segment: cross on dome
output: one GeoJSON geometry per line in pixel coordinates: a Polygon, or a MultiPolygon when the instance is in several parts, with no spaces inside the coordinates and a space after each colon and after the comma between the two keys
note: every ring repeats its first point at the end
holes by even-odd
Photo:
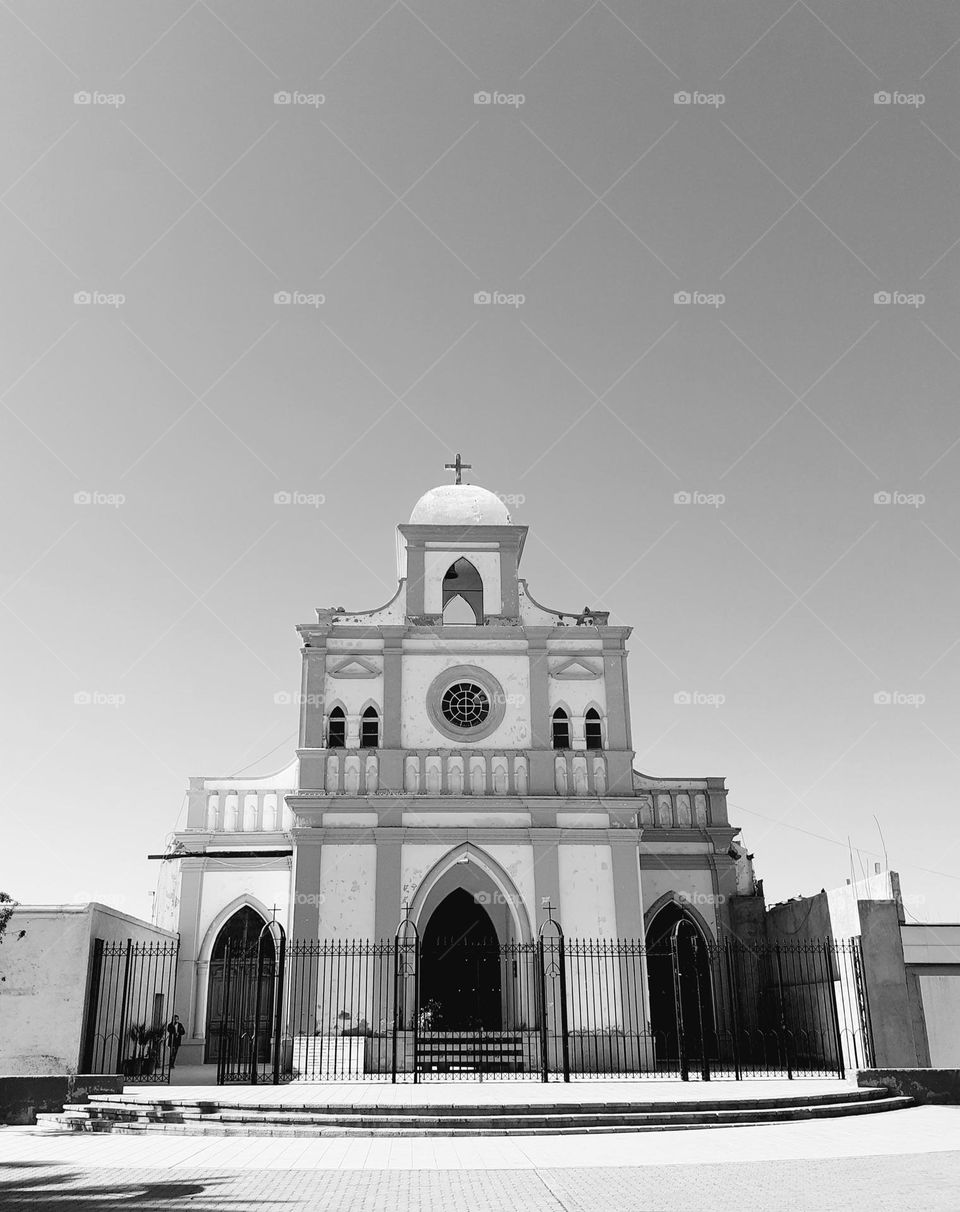
{"type": "Polygon", "coordinates": [[[459,451],[455,457],[455,462],[451,463],[445,463],[445,469],[455,470],[455,484],[462,485],[462,470],[472,470],[472,465],[463,463],[459,451]]]}

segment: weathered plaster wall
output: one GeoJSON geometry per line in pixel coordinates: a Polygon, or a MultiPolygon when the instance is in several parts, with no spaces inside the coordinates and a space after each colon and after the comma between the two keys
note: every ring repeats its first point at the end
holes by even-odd
{"type": "Polygon", "coordinates": [[[320,938],[355,939],[372,939],[375,934],[376,848],[373,844],[340,844],[329,842],[322,845],[320,871],[320,938]]]}
{"type": "Polygon", "coordinates": [[[565,933],[568,937],[591,938],[616,937],[616,917],[610,845],[578,844],[560,843],[558,854],[560,889],[560,919],[565,933]]]}
{"type": "Polygon", "coordinates": [[[666,893],[677,893],[698,911],[709,927],[714,937],[718,934],[717,921],[718,917],[716,899],[711,871],[707,869],[686,868],[672,871],[668,855],[663,855],[664,867],[644,865],[641,870],[641,880],[644,914],[666,893]]]}
{"type": "Polygon", "coordinates": [[[405,653],[402,659],[402,710],[401,743],[404,748],[451,748],[455,745],[432,725],[426,709],[427,690],[434,679],[455,664],[476,664],[489,671],[501,684],[505,697],[505,712],[501,725],[480,743],[483,748],[523,748],[530,745],[529,662],[525,653],[482,656],[467,650],[460,652],[448,650],[440,653],[405,653]]]}
{"type": "Polygon", "coordinates": [[[202,880],[198,936],[204,954],[213,942],[211,927],[223,910],[239,898],[250,897],[269,912],[275,904],[278,908],[277,919],[286,926],[288,919],[288,908],[290,893],[290,872],[286,870],[251,870],[249,861],[244,860],[242,868],[230,870],[207,869],[202,880]]]}
{"type": "Polygon", "coordinates": [[[420,844],[406,843],[402,847],[401,904],[411,905],[424,877],[441,858],[454,847],[449,844],[420,844]]]}

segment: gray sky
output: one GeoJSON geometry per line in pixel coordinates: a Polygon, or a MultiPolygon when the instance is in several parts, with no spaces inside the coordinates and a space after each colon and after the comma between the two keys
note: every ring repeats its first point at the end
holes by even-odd
{"type": "Polygon", "coordinates": [[[960,410],[960,211],[960,10],[952,2],[873,0],[634,4],[621,0],[254,2],[61,3],[11,0],[0,9],[2,117],[2,506],[4,888],[26,903],[99,899],[144,915],[157,869],[145,861],[176,824],[188,775],[276,769],[293,747],[297,709],[273,701],[300,681],[296,624],[324,604],[369,609],[394,592],[394,528],[460,449],[479,484],[520,499],[513,516],[532,528],[522,567],[537,599],[560,608],[603,607],[632,627],[632,709],[638,768],[653,775],[726,775],[732,809],[772,901],[844,881],[882,855],[875,815],[916,920],[957,920],[960,621],[960,410]],[[275,492],[323,494],[323,505],[274,505],[275,492]],[[514,302],[475,304],[477,292],[500,292],[514,302]],[[276,305],[278,291],[325,299],[276,305]]]}

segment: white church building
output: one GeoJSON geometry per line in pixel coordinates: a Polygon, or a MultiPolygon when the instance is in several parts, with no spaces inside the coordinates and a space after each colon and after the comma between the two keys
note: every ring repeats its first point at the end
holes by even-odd
{"type": "MultiPolygon", "coordinates": [[[[186,1062],[208,1061],[217,964],[227,940],[248,940],[275,917],[291,940],[393,940],[402,919],[424,938],[462,933],[465,913],[501,946],[534,941],[549,914],[570,938],[650,941],[682,918],[709,943],[728,931],[731,898],[754,895],[752,867],[727,817],[725,781],[717,777],[652,778],[635,770],[628,690],[628,627],[611,625],[606,611],[549,607],[534,599],[520,570],[528,527],[514,523],[500,497],[461,481],[459,455],[455,482],[426,491],[398,531],[398,587],[391,601],[368,612],[319,607],[315,619],[298,625],[302,660],[299,743],[289,765],[274,775],[251,778],[192,777],[186,826],[174,836],[166,892],[158,898],[158,923],[180,932],[177,1008],[187,1031],[181,1056],[186,1062]]],[[[447,1021],[457,1024],[457,1007],[450,1004],[447,1021]]]]}

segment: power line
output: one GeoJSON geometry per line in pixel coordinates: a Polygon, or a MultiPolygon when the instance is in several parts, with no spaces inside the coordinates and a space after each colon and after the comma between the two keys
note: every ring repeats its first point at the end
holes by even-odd
{"type": "MultiPolygon", "coordinates": [[[[773,824],[797,831],[833,845],[838,845],[846,849],[848,844],[843,841],[825,836],[781,820],[777,820],[759,812],[731,803],[728,805],[738,812],[744,812],[768,821],[773,824]]],[[[906,869],[916,870],[953,880],[960,880],[960,875],[940,871],[909,863],[901,864],[906,869]]],[[[884,857],[873,852],[864,850],[863,852],[875,858],[884,857]]]]}

